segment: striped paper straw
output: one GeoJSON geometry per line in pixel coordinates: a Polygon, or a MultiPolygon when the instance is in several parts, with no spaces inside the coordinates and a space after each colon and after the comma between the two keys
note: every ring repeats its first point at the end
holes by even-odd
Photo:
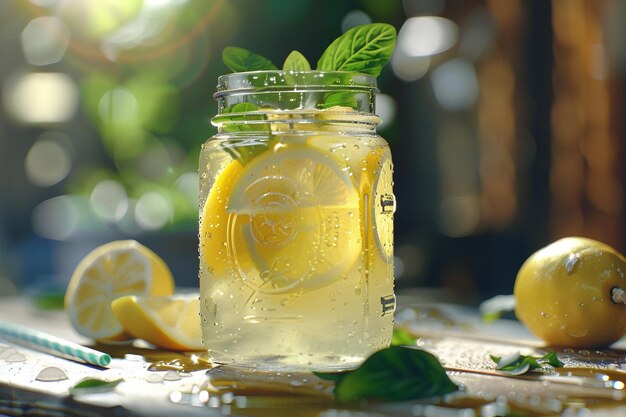
{"type": "Polygon", "coordinates": [[[110,355],[72,342],[67,341],[52,335],[33,329],[18,325],[0,322],[0,335],[5,335],[17,339],[28,342],[36,346],[50,349],[59,352],[72,359],[103,367],[109,365],[111,361],[110,355]]]}

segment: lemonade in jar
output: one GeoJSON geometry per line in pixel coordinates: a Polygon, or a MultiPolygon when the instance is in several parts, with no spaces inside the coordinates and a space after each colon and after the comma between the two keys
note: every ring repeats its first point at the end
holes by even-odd
{"type": "Polygon", "coordinates": [[[395,299],[393,287],[393,217],[395,202],[392,186],[392,161],[387,142],[375,132],[380,119],[375,114],[376,77],[368,74],[350,71],[270,70],[229,73],[219,78],[217,91],[218,113],[212,120],[219,132],[203,144],[200,159],[200,289],[203,342],[216,362],[267,369],[341,370],[355,367],[370,354],[389,345],[392,332],[395,299]]]}

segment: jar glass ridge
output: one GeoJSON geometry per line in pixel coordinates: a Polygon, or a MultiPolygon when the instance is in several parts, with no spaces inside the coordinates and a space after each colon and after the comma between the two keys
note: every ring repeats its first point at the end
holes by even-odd
{"type": "Polygon", "coordinates": [[[258,71],[229,74],[219,78],[215,98],[218,103],[218,114],[211,120],[219,132],[203,144],[200,157],[200,278],[201,308],[204,343],[218,362],[272,369],[346,369],[356,366],[369,354],[388,345],[391,337],[395,304],[393,289],[393,215],[395,204],[392,188],[392,163],[388,144],[375,132],[380,119],[375,114],[376,79],[368,75],[350,72],[320,72],[258,71]]]}

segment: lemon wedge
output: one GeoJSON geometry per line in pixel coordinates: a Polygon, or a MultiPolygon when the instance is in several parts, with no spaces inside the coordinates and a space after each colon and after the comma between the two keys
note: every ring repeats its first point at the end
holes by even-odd
{"type": "Polygon", "coordinates": [[[256,157],[244,166],[235,161],[226,167],[213,186],[203,210],[201,225],[201,254],[207,268],[218,280],[221,276],[239,277],[259,293],[285,293],[310,290],[324,286],[338,279],[354,265],[361,251],[360,225],[353,218],[359,215],[359,193],[345,167],[328,153],[304,144],[291,145],[278,144],[271,149],[256,157]]]}
{"type": "Polygon", "coordinates": [[[120,240],[107,243],[95,249],[81,260],[72,275],[65,296],[65,308],[71,323],[78,333],[96,340],[109,341],[124,340],[129,338],[122,325],[113,314],[111,307],[111,301],[122,296],[131,294],[170,295],[174,290],[174,282],[170,270],[161,258],[152,251],[135,240],[120,240]]]}
{"type": "Polygon", "coordinates": [[[137,296],[131,295],[118,298],[111,303],[112,311],[128,333],[134,337],[142,339],[160,348],[181,351],[198,351],[205,350],[202,344],[200,314],[199,295],[195,293],[159,297],[149,296],[137,296]]]}

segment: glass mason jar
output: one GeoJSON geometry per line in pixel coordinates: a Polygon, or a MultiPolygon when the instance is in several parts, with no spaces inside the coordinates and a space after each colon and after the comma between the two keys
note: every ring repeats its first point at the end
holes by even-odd
{"type": "Polygon", "coordinates": [[[393,288],[393,219],[395,200],[392,189],[392,161],[387,142],[375,132],[380,120],[375,114],[376,79],[367,75],[350,72],[318,72],[257,71],[220,76],[215,96],[219,113],[211,120],[219,132],[203,144],[200,157],[200,231],[199,235],[201,312],[203,341],[216,362],[267,369],[341,370],[355,367],[371,353],[389,345],[392,332],[395,298],[393,288]]]}

